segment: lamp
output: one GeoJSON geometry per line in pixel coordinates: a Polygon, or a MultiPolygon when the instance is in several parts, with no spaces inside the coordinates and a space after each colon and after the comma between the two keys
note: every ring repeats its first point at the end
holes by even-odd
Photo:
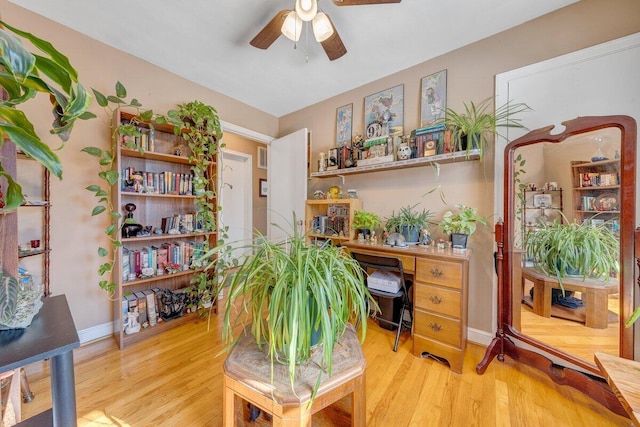
{"type": "Polygon", "coordinates": [[[298,16],[304,21],[311,21],[316,16],[317,12],[317,0],[296,0],[295,7],[295,11],[298,16]]]}
{"type": "Polygon", "coordinates": [[[318,12],[313,19],[312,23],[314,35],[317,42],[322,42],[326,40],[332,35],[334,34],[334,29],[332,24],[330,20],[326,14],[322,12],[318,12]]]}
{"type": "Polygon", "coordinates": [[[300,38],[302,26],[302,21],[298,15],[295,11],[290,11],[286,16],[286,17],[281,28],[281,33],[291,40],[297,42],[300,38]]]}

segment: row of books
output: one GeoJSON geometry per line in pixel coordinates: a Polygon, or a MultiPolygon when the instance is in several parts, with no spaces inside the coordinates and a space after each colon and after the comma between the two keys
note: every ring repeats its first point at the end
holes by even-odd
{"type": "Polygon", "coordinates": [[[619,185],[619,179],[618,174],[612,173],[595,173],[592,172],[588,173],[579,173],[579,187],[605,186],[610,186],[619,185]]]}
{"type": "Polygon", "coordinates": [[[153,288],[153,289],[134,292],[124,295],[122,299],[122,306],[123,320],[122,327],[124,332],[128,323],[128,313],[137,313],[137,322],[144,328],[156,326],[159,322],[166,321],[182,316],[188,311],[191,304],[190,295],[183,289],[172,291],[168,289],[153,288]]]}
{"type": "Polygon", "coordinates": [[[170,230],[176,229],[182,232],[192,232],[195,230],[202,230],[203,225],[199,215],[195,213],[177,214],[162,218],[160,226],[164,234],[170,233],[170,230]]]}
{"type": "Polygon", "coordinates": [[[130,249],[123,246],[122,255],[122,281],[129,281],[134,280],[140,277],[150,277],[178,271],[185,269],[189,269],[195,263],[199,265],[201,260],[200,259],[205,251],[205,242],[191,242],[181,241],[174,243],[164,243],[158,246],[153,245],[139,249],[130,249]]]}
{"type": "Polygon", "coordinates": [[[193,174],[189,173],[180,173],[169,171],[158,172],[136,171],[131,166],[123,169],[121,177],[121,187],[123,191],[152,193],[157,194],[168,194],[189,195],[193,194],[193,174]]]}
{"type": "MultiPolygon", "coordinates": [[[[144,151],[148,151],[152,152],[155,151],[155,132],[153,128],[149,128],[137,126],[136,128],[140,135],[132,136],[134,135],[122,135],[122,143],[125,147],[143,149],[144,151]]],[[[127,124],[130,122],[127,120],[123,120],[121,124],[127,124]]]]}

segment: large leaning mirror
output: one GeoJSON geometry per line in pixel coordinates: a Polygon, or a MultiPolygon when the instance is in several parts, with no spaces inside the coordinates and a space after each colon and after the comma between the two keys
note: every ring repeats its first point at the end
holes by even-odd
{"type": "Polygon", "coordinates": [[[476,371],[483,374],[493,357],[503,360],[505,355],[543,370],[556,382],[572,386],[588,394],[617,413],[625,414],[614,394],[608,389],[594,361],[594,352],[603,352],[630,359],[634,359],[633,330],[623,325],[634,309],[634,259],[636,124],[633,118],[626,116],[581,117],[564,123],[564,130],[551,126],[530,132],[508,144],[504,154],[505,169],[504,220],[496,225],[498,289],[498,331],[476,371]],[[557,245],[560,249],[557,256],[554,250],[557,245]],[[570,249],[574,241],[578,249],[570,249]]]}

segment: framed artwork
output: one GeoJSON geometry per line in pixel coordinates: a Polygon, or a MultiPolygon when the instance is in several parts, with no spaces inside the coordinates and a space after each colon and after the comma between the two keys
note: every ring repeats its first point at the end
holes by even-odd
{"type": "Polygon", "coordinates": [[[429,75],[421,79],[421,100],[420,119],[421,127],[426,127],[431,125],[438,119],[444,118],[446,106],[446,85],[447,75],[446,70],[443,70],[429,75]]]}
{"type": "Polygon", "coordinates": [[[534,203],[534,207],[539,208],[551,207],[552,205],[552,195],[548,194],[535,194],[534,197],[533,201],[534,203]]]}
{"type": "Polygon", "coordinates": [[[262,197],[267,197],[268,193],[268,183],[266,179],[259,178],[259,196],[262,197]]]}
{"type": "Polygon", "coordinates": [[[349,104],[338,108],[336,114],[336,146],[339,147],[348,146],[346,147],[351,147],[352,130],[352,124],[353,104],[349,104]]]}
{"type": "Polygon", "coordinates": [[[392,88],[367,96],[364,101],[364,134],[365,139],[376,138],[390,136],[399,136],[403,134],[403,121],[404,85],[399,85],[392,88]]]}

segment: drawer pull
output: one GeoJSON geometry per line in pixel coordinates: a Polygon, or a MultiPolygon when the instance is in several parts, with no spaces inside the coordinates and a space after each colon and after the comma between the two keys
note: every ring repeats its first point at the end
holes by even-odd
{"type": "Polygon", "coordinates": [[[434,304],[440,304],[443,300],[442,298],[436,295],[431,295],[429,298],[430,301],[434,304]]]}
{"type": "Polygon", "coordinates": [[[429,325],[431,329],[435,332],[438,332],[442,330],[442,326],[434,322],[430,322],[429,325]]]}
{"type": "Polygon", "coordinates": [[[443,271],[436,267],[430,270],[431,274],[436,277],[440,277],[443,273],[443,271]]]}

